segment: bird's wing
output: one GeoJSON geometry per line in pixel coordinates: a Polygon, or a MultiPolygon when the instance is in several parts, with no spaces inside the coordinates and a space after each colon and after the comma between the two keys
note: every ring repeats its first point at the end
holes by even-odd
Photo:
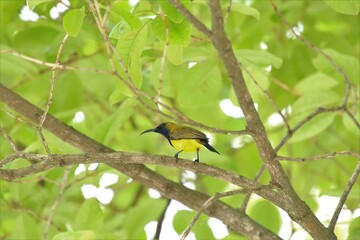
{"type": "Polygon", "coordinates": [[[176,131],[171,133],[170,139],[172,140],[187,139],[199,139],[203,140],[207,142],[208,140],[208,139],[205,134],[195,129],[189,127],[183,126],[182,126],[176,131]]]}

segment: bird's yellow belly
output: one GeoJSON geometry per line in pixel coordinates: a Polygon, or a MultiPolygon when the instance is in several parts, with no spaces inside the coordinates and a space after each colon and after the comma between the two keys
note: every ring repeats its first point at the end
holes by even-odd
{"type": "Polygon", "coordinates": [[[204,146],[201,144],[200,144],[199,140],[195,139],[183,139],[181,140],[171,140],[171,142],[175,149],[179,150],[179,151],[183,150],[185,152],[194,152],[198,150],[196,149],[199,149],[204,146]]]}

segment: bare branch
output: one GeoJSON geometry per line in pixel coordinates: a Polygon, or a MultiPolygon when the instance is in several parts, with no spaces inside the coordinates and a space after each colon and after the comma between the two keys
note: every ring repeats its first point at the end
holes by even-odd
{"type": "MultiPolygon", "coordinates": [[[[107,35],[103,25],[101,25],[101,17],[100,12],[96,12],[94,4],[98,4],[96,0],[93,3],[89,0],[88,3],[96,21],[99,30],[102,34],[112,68],[115,76],[130,89],[139,101],[149,110],[153,112],[158,113],[167,118],[179,122],[185,123],[195,127],[199,127],[205,130],[217,133],[228,134],[241,135],[248,134],[248,131],[244,130],[233,131],[229,130],[224,130],[212,127],[210,127],[190,119],[183,114],[172,107],[160,101],[159,97],[152,97],[147,94],[139,89],[133,84],[132,79],[125,64],[120,55],[116,49],[111,43],[107,35]],[[115,55],[128,80],[126,81],[120,77],[120,76],[116,71],[112,54],[116,54],[115,55]],[[144,97],[154,102],[156,106],[160,106],[168,110],[176,116],[169,115],[163,112],[158,108],[154,108],[150,106],[147,102],[143,101],[141,97],[144,97]]],[[[161,66],[162,70],[165,60],[166,50],[164,49],[161,66]]],[[[163,76],[161,69],[160,73],[160,82],[163,76]]],[[[168,45],[168,36],[166,42],[168,45]]]]}
{"type": "Polygon", "coordinates": [[[168,47],[169,47],[169,30],[167,22],[165,17],[164,12],[160,6],[160,15],[164,25],[165,29],[166,38],[165,42],[165,46],[163,52],[163,54],[161,60],[159,78],[159,85],[157,90],[157,94],[155,98],[155,102],[159,102],[160,100],[161,93],[163,86],[163,73],[165,65],[165,61],[168,47]]]}
{"type": "MultiPolygon", "coordinates": [[[[26,207],[21,205],[21,203],[17,202],[9,202],[4,198],[1,200],[3,201],[7,204],[8,208],[14,209],[14,210],[18,211],[25,212],[31,216],[38,221],[46,221],[46,219],[32,210],[33,209],[26,208],[26,207]]],[[[51,222],[51,225],[57,229],[57,231],[61,232],[61,228],[58,226],[53,222],[51,222]]]]}
{"type": "Polygon", "coordinates": [[[45,228],[43,236],[44,239],[47,240],[50,228],[50,226],[55,215],[55,212],[58,206],[65,191],[66,187],[66,183],[68,179],[71,167],[66,167],[64,173],[63,178],[60,185],[60,190],[58,195],[56,199],[51,208],[49,216],[46,222],[45,228]]]}
{"type": "Polygon", "coordinates": [[[224,18],[224,23],[226,23],[228,18],[231,11],[232,4],[232,0],[229,0],[228,5],[226,9],[226,12],[224,18]]]}
{"type": "Polygon", "coordinates": [[[181,238],[179,239],[184,240],[185,240],[188,235],[198,219],[199,219],[200,216],[204,211],[206,209],[216,201],[221,198],[235,195],[240,194],[247,192],[242,189],[238,190],[230,191],[222,193],[217,193],[213,196],[208,199],[201,207],[193,218],[190,223],[187,227],[182,234],[181,238]]]}
{"type": "Polygon", "coordinates": [[[316,160],[333,158],[339,156],[349,156],[360,159],[360,154],[358,153],[353,152],[349,150],[345,151],[337,152],[334,152],[316,156],[302,157],[297,157],[281,156],[277,156],[276,159],[279,160],[283,160],[300,162],[316,160]]]}
{"type": "MultiPolygon", "coordinates": [[[[241,211],[245,213],[246,211],[247,206],[251,196],[252,192],[248,192],[245,196],[245,197],[242,204],[240,208],[240,212],[241,211]]],[[[263,173],[265,169],[265,165],[262,165],[254,179],[255,182],[258,182],[263,173]]]]}
{"type": "Polygon", "coordinates": [[[334,112],[343,110],[343,107],[338,107],[328,108],[320,107],[308,115],[302,120],[294,127],[288,131],[286,135],[275,148],[274,151],[277,152],[284,146],[287,141],[291,138],[293,134],[297,131],[305,124],[318,115],[323,113],[330,112],[334,112]]]}
{"type": "Polygon", "coordinates": [[[274,100],[270,95],[270,93],[259,84],[259,83],[245,66],[245,65],[240,62],[239,63],[240,65],[243,70],[249,75],[252,80],[256,85],[265,95],[272,105],[275,110],[281,117],[283,121],[283,122],[288,130],[289,131],[290,131],[290,127],[286,118],[279,108],[278,107],[274,100]]]}
{"type": "MultiPolygon", "coordinates": [[[[168,199],[173,199],[178,201],[192,209],[199,209],[202,205],[210,196],[187,188],[169,180],[157,173],[140,164],[123,164],[116,162],[109,165],[147,187],[155,189],[168,199]]],[[[247,216],[238,212],[224,203],[218,202],[212,206],[212,211],[207,210],[203,213],[216,218],[222,221],[234,232],[249,236],[261,236],[267,238],[273,238],[275,234],[261,226],[247,216]]],[[[48,114],[43,127],[64,141],[86,152],[111,152],[112,150],[79,132],[48,114]]],[[[0,83],[0,100],[10,108],[32,121],[36,122],[42,113],[40,109],[26,101],[18,95],[6,88],[0,83]]],[[[278,200],[278,204],[286,208],[286,202],[280,202],[284,199],[277,197],[277,193],[270,191],[263,193],[268,194],[271,199],[278,200]]],[[[239,179],[238,174],[233,179],[239,179]]],[[[38,167],[41,163],[33,165],[38,167]]],[[[192,162],[186,161],[193,166],[192,162]]]]}
{"type": "Polygon", "coordinates": [[[60,56],[63,49],[64,45],[68,38],[68,34],[66,34],[60,44],[57,54],[55,65],[52,69],[51,73],[50,86],[49,94],[47,103],[44,111],[40,119],[40,121],[37,129],[40,137],[47,153],[50,157],[51,156],[51,152],[46,141],[42,131],[42,128],[46,118],[51,105],[53,100],[53,96],[55,77],[55,71],[57,67],[57,66],[60,62],[60,56]]]}
{"type": "Polygon", "coordinates": [[[6,49],[4,50],[0,50],[0,54],[10,54],[30,62],[43,66],[50,68],[52,68],[64,70],[71,70],[80,71],[93,72],[107,74],[113,74],[109,71],[101,69],[89,68],[78,67],[70,66],[63,65],[59,63],[60,64],[56,64],[48,62],[47,62],[34,58],[28,56],[17,52],[14,50],[10,49],[6,49]]]}
{"type": "Polygon", "coordinates": [[[18,169],[0,169],[0,178],[6,180],[10,181],[14,179],[21,178],[43,172],[57,167],[70,166],[78,164],[102,163],[113,164],[117,163],[126,164],[149,164],[160,165],[170,167],[174,167],[213,177],[247,189],[258,188],[260,185],[249,179],[232,172],[202,163],[195,164],[191,161],[179,158],[178,162],[175,161],[174,157],[159,155],[152,155],[137,153],[115,152],[113,153],[96,153],[74,154],[54,154],[50,156],[39,154],[32,154],[30,153],[22,154],[21,157],[31,160],[35,160],[39,163],[30,166],[18,169]]]}
{"type": "Polygon", "coordinates": [[[166,212],[171,202],[168,198],[167,203],[159,218],[157,222],[156,232],[155,233],[154,240],[158,240],[160,239],[161,229],[162,231],[163,221],[164,221],[166,212]]]}
{"type": "Polygon", "coordinates": [[[178,0],[169,0],[170,3],[174,5],[177,10],[190,22],[200,31],[206,36],[211,39],[212,35],[212,32],[198,19],[178,0]]]}
{"type": "Polygon", "coordinates": [[[271,77],[270,76],[270,80],[278,86],[288,92],[294,96],[301,96],[300,94],[292,89],[284,83],[275,78],[271,77]]]}
{"type": "Polygon", "coordinates": [[[349,110],[350,109],[345,108],[344,110],[345,112],[350,118],[356,126],[359,130],[360,128],[360,124],[355,117],[349,110]]]}
{"type": "Polygon", "coordinates": [[[306,45],[317,53],[319,54],[326,59],[343,78],[345,83],[346,88],[345,89],[345,93],[343,102],[342,107],[346,107],[349,98],[351,87],[351,83],[348,76],[345,72],[329,55],[325,53],[319,48],[310,42],[301,35],[297,34],[293,27],[291,25],[287,20],[281,13],[277,7],[273,0],[268,0],[272,6],[275,12],[281,20],[289,29],[299,41],[306,45]]]}
{"type": "Polygon", "coordinates": [[[1,126],[0,129],[0,130],[5,139],[9,142],[11,147],[15,153],[18,152],[18,149],[16,145],[12,140],[11,138],[5,131],[1,126]]]}
{"type": "Polygon", "coordinates": [[[360,161],[359,161],[352,175],[349,180],[347,185],[343,193],[335,210],[332,218],[328,227],[329,230],[333,231],[335,227],[337,221],[343,206],[349,194],[357,179],[360,172],[360,161]]]}

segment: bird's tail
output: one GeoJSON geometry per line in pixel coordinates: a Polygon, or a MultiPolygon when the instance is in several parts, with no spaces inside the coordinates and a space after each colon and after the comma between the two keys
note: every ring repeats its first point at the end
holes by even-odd
{"type": "Polygon", "coordinates": [[[205,141],[204,145],[207,149],[213,152],[215,152],[219,154],[220,156],[220,153],[208,143],[206,142],[205,141]]]}

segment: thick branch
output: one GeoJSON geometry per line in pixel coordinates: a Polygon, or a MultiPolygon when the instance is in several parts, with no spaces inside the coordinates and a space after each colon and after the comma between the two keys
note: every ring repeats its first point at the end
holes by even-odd
{"type": "MultiPolygon", "coordinates": [[[[127,165],[115,163],[109,165],[144,185],[151,188],[155,189],[168,199],[174,199],[195,210],[200,209],[203,204],[209,199],[208,195],[189,189],[177,183],[171,181],[140,164],[131,164],[127,165]]],[[[254,238],[278,239],[278,236],[267,229],[261,226],[244,214],[219,201],[203,212],[222,221],[233,231],[254,238]]],[[[43,127],[64,141],[75,146],[85,152],[112,152],[112,150],[77,131],[50,115],[48,115],[43,127]]],[[[0,101],[6,104],[6,105],[34,122],[38,122],[39,118],[42,114],[42,111],[13,92],[9,90],[0,83],[0,101]]]]}
{"type": "MultiPolygon", "coordinates": [[[[276,153],[271,145],[261,120],[254,106],[254,103],[247,88],[243,75],[233,51],[231,42],[227,37],[224,30],[224,24],[221,7],[218,0],[209,0],[209,5],[211,13],[211,21],[212,25],[210,38],[224,64],[233,87],[238,101],[244,113],[246,119],[248,131],[254,139],[261,157],[270,174],[273,182],[282,187],[281,193],[286,202],[287,211],[291,218],[298,223],[313,237],[319,239],[336,239],[334,233],[325,228],[309,208],[296,194],[279,162],[275,160],[276,153]]],[[[184,7],[179,0],[171,0],[171,2],[186,18],[184,7]]],[[[197,19],[187,18],[198,30],[203,31],[198,26],[197,19]]]]}

